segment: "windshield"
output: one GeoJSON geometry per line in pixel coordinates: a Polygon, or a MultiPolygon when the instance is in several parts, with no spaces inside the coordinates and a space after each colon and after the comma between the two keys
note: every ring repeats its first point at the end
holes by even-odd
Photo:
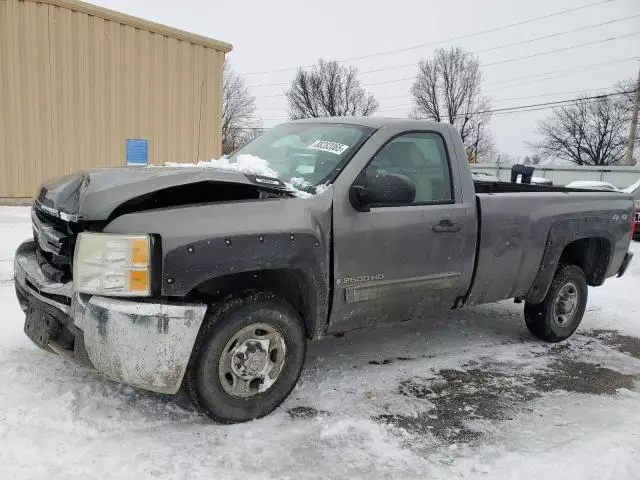
{"type": "Polygon", "coordinates": [[[252,142],[236,151],[230,157],[230,161],[237,161],[239,156],[252,155],[265,160],[270,168],[276,172],[282,181],[290,183],[299,189],[311,191],[317,186],[332,180],[344,165],[374,130],[363,126],[341,124],[301,123],[278,125],[252,142]]]}

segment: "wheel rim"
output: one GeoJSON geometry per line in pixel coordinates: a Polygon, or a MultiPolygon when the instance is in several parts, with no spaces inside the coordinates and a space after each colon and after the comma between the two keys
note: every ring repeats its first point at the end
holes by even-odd
{"type": "Polygon", "coordinates": [[[225,392],[234,398],[249,398],[267,391],[277,380],[285,363],[286,349],[284,339],[280,332],[269,324],[255,323],[241,329],[232,336],[225,346],[219,362],[219,379],[225,392]]]}
{"type": "Polygon", "coordinates": [[[559,326],[564,327],[570,324],[575,317],[578,309],[580,296],[578,288],[576,284],[572,282],[568,282],[561,288],[556,296],[553,309],[554,320],[559,326]]]}

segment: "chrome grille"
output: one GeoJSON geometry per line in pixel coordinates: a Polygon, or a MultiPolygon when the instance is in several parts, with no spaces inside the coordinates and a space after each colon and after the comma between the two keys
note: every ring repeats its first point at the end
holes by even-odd
{"type": "Polygon", "coordinates": [[[36,205],[32,209],[31,217],[33,230],[33,237],[38,246],[37,255],[42,272],[51,279],[57,281],[63,281],[63,279],[70,278],[71,272],[71,266],[73,255],[73,248],[75,241],[75,235],[69,227],[68,223],[45,212],[36,205]]]}

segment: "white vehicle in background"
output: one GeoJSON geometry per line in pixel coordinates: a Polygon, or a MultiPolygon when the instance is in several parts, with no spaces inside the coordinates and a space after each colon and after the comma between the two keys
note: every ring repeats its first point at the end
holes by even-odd
{"type": "Polygon", "coordinates": [[[596,181],[572,181],[564,187],[569,188],[594,190],[617,191],[621,191],[616,187],[608,182],[596,181]]]}
{"type": "Polygon", "coordinates": [[[553,186],[553,181],[550,179],[543,177],[537,177],[533,176],[531,179],[531,184],[553,186]]]}
{"type": "Polygon", "coordinates": [[[481,171],[473,171],[472,169],[472,177],[474,181],[500,182],[500,180],[497,176],[481,171]]]}
{"type": "MultiPolygon", "coordinates": [[[[474,181],[497,182],[501,181],[497,176],[483,171],[472,171],[472,176],[474,181]]],[[[552,180],[542,177],[531,177],[531,184],[546,185],[552,186],[553,184],[552,180]]]]}

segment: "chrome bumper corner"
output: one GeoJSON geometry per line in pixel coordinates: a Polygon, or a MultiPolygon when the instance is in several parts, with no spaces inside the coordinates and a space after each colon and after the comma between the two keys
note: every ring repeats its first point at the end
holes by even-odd
{"type": "Polygon", "coordinates": [[[160,303],[145,303],[95,296],[90,298],[83,312],[80,328],[84,333],[85,348],[91,361],[96,369],[110,378],[135,386],[160,393],[173,394],[178,391],[187,367],[195,341],[206,312],[207,306],[200,304],[172,305],[160,303]]]}
{"type": "MultiPolygon", "coordinates": [[[[39,267],[35,251],[36,245],[34,241],[28,241],[21,244],[17,250],[14,259],[14,281],[32,296],[41,302],[51,306],[69,315],[70,311],[70,305],[73,294],[72,282],[60,283],[49,280],[42,272],[39,267]]],[[[21,303],[21,307],[25,310],[24,306],[21,303]]]]}
{"type": "MultiPolygon", "coordinates": [[[[72,282],[60,283],[51,282],[41,271],[36,258],[34,242],[30,241],[22,244],[17,250],[14,262],[14,277],[21,294],[20,302],[23,310],[27,313],[31,304],[39,303],[55,309],[57,318],[69,319],[68,324],[75,326],[76,334],[83,336],[84,346],[91,362],[97,371],[114,380],[159,393],[173,394],[178,391],[185,373],[195,341],[207,309],[206,304],[171,304],[164,302],[144,302],[97,296],[87,297],[74,294],[72,282]]],[[[48,345],[57,352],[54,340],[48,345]]]]}

